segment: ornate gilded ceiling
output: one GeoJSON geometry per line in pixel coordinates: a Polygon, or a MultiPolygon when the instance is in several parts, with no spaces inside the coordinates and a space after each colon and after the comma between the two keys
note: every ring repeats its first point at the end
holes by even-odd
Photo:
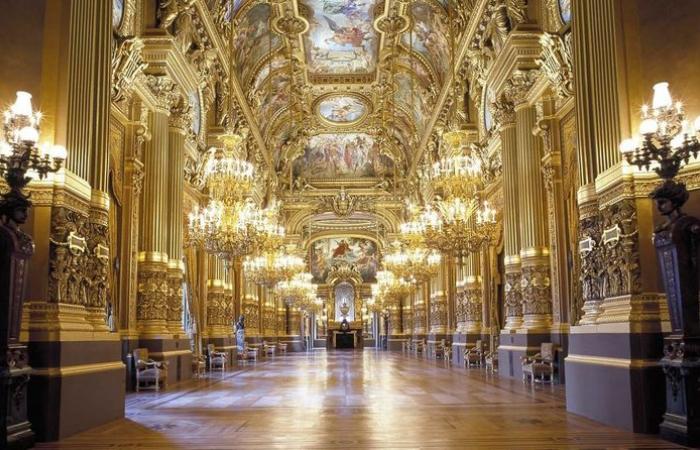
{"type": "MultiPolygon", "coordinates": [[[[312,204],[317,196],[333,196],[343,184],[351,196],[372,195],[391,202],[392,214],[398,219],[402,205],[400,191],[405,190],[418,148],[432,130],[440,93],[449,81],[455,48],[460,45],[469,1],[424,0],[234,0],[232,6],[232,72],[252,113],[265,146],[264,151],[277,179],[277,194],[285,199],[286,204],[304,202],[312,204]]],[[[352,229],[355,220],[365,223],[368,218],[354,219],[350,216],[335,218],[352,229]]],[[[308,213],[304,227],[315,220],[314,213],[308,213]]],[[[326,217],[318,222],[331,228],[326,217]]]]}

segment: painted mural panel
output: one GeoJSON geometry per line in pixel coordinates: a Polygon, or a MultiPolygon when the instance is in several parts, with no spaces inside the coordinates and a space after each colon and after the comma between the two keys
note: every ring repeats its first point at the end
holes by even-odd
{"type": "Polygon", "coordinates": [[[351,96],[342,95],[326,98],[319,103],[319,114],[324,118],[329,121],[337,123],[348,123],[357,121],[365,115],[367,111],[367,106],[359,99],[351,96]]]}
{"type": "Polygon", "coordinates": [[[344,134],[321,134],[311,137],[305,148],[304,154],[297,159],[294,164],[294,175],[303,177],[307,179],[322,178],[339,178],[378,177],[389,173],[393,167],[392,161],[387,156],[379,154],[379,147],[372,136],[362,133],[346,133],[344,134]]]}
{"type": "Polygon", "coordinates": [[[320,283],[324,282],[329,272],[333,266],[343,263],[354,264],[362,275],[365,282],[375,281],[379,263],[376,243],[368,239],[349,237],[332,238],[322,239],[313,242],[310,246],[309,258],[311,271],[314,277],[314,282],[320,283]]]}
{"type": "Polygon", "coordinates": [[[413,119],[417,129],[420,133],[425,130],[427,122],[430,118],[430,109],[431,105],[425,100],[427,93],[417,80],[414,79],[412,86],[411,76],[405,72],[399,72],[394,78],[396,85],[395,102],[402,106],[405,110],[413,112],[413,119]]]}
{"type": "Polygon", "coordinates": [[[372,72],[376,66],[378,36],[372,26],[373,19],[372,12],[377,0],[306,0],[305,4],[313,11],[313,16],[310,20],[310,28],[305,37],[305,45],[307,56],[307,62],[310,72],[316,74],[356,74],[372,72]]]}
{"type": "Polygon", "coordinates": [[[258,115],[261,132],[265,133],[267,129],[271,124],[271,119],[277,111],[289,105],[289,84],[290,78],[286,72],[278,73],[272,75],[271,86],[268,90],[265,84],[265,93],[260,100],[260,106],[258,109],[258,115]]]}
{"type": "MultiPolygon", "coordinates": [[[[428,62],[432,64],[440,80],[444,80],[449,70],[451,59],[450,44],[449,40],[450,30],[444,11],[440,7],[427,3],[419,2],[412,5],[412,15],[414,22],[412,37],[413,49],[424,57],[428,62]]],[[[411,33],[405,32],[402,37],[402,42],[408,49],[411,44],[411,33]]]]}
{"type": "Polygon", "coordinates": [[[269,52],[271,48],[277,48],[281,43],[281,39],[277,34],[273,33],[271,39],[269,31],[270,5],[266,3],[261,3],[253,7],[242,16],[239,23],[234,28],[233,56],[239,76],[242,81],[246,80],[257,63],[269,52]]]}

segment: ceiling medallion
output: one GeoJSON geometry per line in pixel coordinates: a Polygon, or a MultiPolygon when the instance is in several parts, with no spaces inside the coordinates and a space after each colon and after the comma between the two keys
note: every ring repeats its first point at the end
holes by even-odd
{"type": "Polygon", "coordinates": [[[352,125],[356,124],[366,117],[370,109],[368,101],[364,98],[358,95],[346,94],[331,94],[318,99],[316,103],[315,109],[320,118],[326,123],[333,125],[344,126],[352,125]]]}

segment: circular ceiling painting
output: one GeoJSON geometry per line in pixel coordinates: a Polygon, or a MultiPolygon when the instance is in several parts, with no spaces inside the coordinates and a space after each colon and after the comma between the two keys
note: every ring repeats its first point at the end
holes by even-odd
{"type": "Polygon", "coordinates": [[[367,104],[360,98],[354,96],[344,95],[335,95],[322,99],[318,104],[318,113],[323,119],[336,124],[347,124],[356,122],[364,117],[368,110],[367,104]]]}

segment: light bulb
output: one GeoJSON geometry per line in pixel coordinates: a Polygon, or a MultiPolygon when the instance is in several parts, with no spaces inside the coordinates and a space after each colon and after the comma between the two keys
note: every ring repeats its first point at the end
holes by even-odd
{"type": "Polygon", "coordinates": [[[654,93],[652,105],[654,109],[670,107],[673,103],[670,92],[668,86],[670,85],[666,82],[660,82],[653,86],[654,93]]]}
{"type": "Polygon", "coordinates": [[[672,148],[681,148],[684,143],[684,135],[679,133],[670,141],[670,144],[672,148]]]}
{"type": "Polygon", "coordinates": [[[19,134],[19,139],[25,142],[32,143],[38,142],[39,135],[37,129],[33,127],[27,126],[20,129],[19,134]]]}
{"type": "Polygon", "coordinates": [[[22,91],[17,91],[16,95],[16,99],[15,103],[11,106],[10,110],[14,115],[27,117],[31,116],[32,112],[32,107],[31,100],[32,96],[30,93],[22,91]]]}
{"type": "Polygon", "coordinates": [[[639,130],[642,135],[646,135],[656,133],[659,127],[657,120],[652,118],[650,118],[642,121],[640,125],[639,130]]]}
{"type": "Polygon", "coordinates": [[[637,146],[636,140],[632,138],[628,138],[630,139],[626,139],[620,144],[619,148],[620,152],[624,154],[634,152],[637,146]]]}
{"type": "Polygon", "coordinates": [[[696,133],[700,132],[700,116],[698,116],[694,122],[694,128],[696,133]]]}
{"type": "Polygon", "coordinates": [[[0,156],[4,157],[8,157],[12,156],[13,152],[12,148],[8,143],[4,141],[0,141],[0,156]]]}

